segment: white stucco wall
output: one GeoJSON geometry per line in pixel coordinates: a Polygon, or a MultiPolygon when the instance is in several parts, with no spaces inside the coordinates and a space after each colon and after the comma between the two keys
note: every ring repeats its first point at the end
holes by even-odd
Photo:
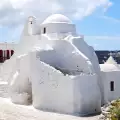
{"type": "Polygon", "coordinates": [[[75,33],[76,31],[75,25],[74,24],[60,23],[49,23],[47,24],[41,24],[41,34],[45,34],[43,32],[45,27],[46,29],[46,34],[53,33],[69,33],[67,32],[75,33]]]}
{"type": "Polygon", "coordinates": [[[33,105],[35,108],[42,109],[48,111],[58,112],[60,113],[77,114],[84,115],[89,114],[96,113],[100,112],[101,101],[101,97],[98,85],[97,80],[95,75],[81,76],[75,77],[65,76],[60,72],[56,70],[52,67],[40,61],[40,58],[36,57],[36,52],[31,52],[31,75],[32,87],[33,101],[33,105]],[[92,92],[87,92],[90,90],[92,92]]]}
{"type": "Polygon", "coordinates": [[[103,83],[101,79],[102,79],[101,76],[101,74],[99,62],[96,54],[93,47],[91,46],[88,47],[91,49],[91,60],[94,68],[98,77],[97,80],[98,78],[98,82],[101,94],[101,103],[103,106],[104,102],[104,88],[103,83]]]}
{"type": "Polygon", "coordinates": [[[13,103],[22,104],[30,104],[32,99],[32,91],[30,79],[29,75],[30,76],[29,72],[30,68],[29,70],[30,65],[28,59],[29,56],[27,55],[21,55],[23,56],[19,56],[16,60],[16,70],[13,74],[12,72],[10,83],[9,81],[9,94],[13,103]]]}
{"type": "Polygon", "coordinates": [[[40,35],[40,27],[37,22],[35,17],[32,17],[32,16],[28,18],[24,25],[23,32],[22,31],[22,36],[36,35],[40,35]]]}
{"type": "Polygon", "coordinates": [[[101,110],[101,95],[97,80],[97,75],[93,74],[95,75],[82,75],[76,76],[72,78],[74,82],[74,91],[75,109],[77,112],[78,110],[80,114],[83,115],[99,113],[101,110]]]}
{"type": "Polygon", "coordinates": [[[120,91],[119,93],[120,89],[120,79],[119,81],[120,75],[120,71],[110,71],[112,72],[108,71],[110,72],[101,72],[102,80],[104,87],[104,103],[106,103],[106,102],[114,100],[119,98],[120,96],[120,91]],[[111,91],[110,86],[110,82],[113,81],[114,81],[114,91],[111,91]]]}
{"type": "Polygon", "coordinates": [[[15,55],[14,53],[13,57],[16,56],[16,57],[22,54],[28,53],[28,51],[29,51],[34,47],[32,46],[36,46],[35,45],[40,39],[40,35],[32,35],[30,36],[21,36],[21,39],[15,51],[15,55]]]}
{"type": "Polygon", "coordinates": [[[68,36],[70,37],[66,38],[67,41],[71,42],[71,44],[72,44],[81,52],[90,60],[92,64],[96,74],[98,75],[97,78],[101,93],[102,99],[101,100],[102,105],[103,103],[103,98],[104,100],[103,95],[103,87],[100,76],[100,69],[98,59],[93,48],[94,47],[89,46],[84,40],[84,39],[78,36],[76,37],[72,36],[68,36]]]}
{"type": "Polygon", "coordinates": [[[35,53],[32,53],[31,58],[31,71],[32,88],[33,100],[33,106],[36,108],[45,110],[50,111],[63,113],[67,113],[71,114],[74,113],[73,98],[73,93],[72,88],[73,90],[73,84],[70,83],[73,82],[69,77],[66,77],[62,74],[57,71],[53,68],[46,64],[40,62],[39,57],[37,60],[35,53]]]}

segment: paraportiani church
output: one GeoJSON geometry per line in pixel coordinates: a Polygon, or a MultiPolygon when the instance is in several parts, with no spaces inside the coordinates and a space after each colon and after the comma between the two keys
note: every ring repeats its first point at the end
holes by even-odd
{"type": "Polygon", "coordinates": [[[18,104],[27,105],[31,104],[36,109],[52,112],[56,112],[64,114],[79,115],[86,115],[100,113],[101,111],[101,106],[107,103],[112,100],[116,99],[120,97],[120,79],[120,67],[111,56],[104,64],[99,64],[98,59],[92,46],[89,46],[84,40],[83,36],[78,35],[76,31],[76,27],[74,23],[70,19],[63,15],[59,14],[54,14],[46,18],[40,25],[35,17],[29,17],[24,26],[24,27],[19,44],[15,48],[15,52],[13,56],[8,60],[3,63],[0,68],[0,75],[1,81],[7,82],[8,91],[8,95],[5,97],[9,97],[13,103],[18,104]]]}

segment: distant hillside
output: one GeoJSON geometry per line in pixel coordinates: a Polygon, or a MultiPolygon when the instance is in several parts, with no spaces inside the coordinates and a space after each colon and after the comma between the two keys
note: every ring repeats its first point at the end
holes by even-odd
{"type": "Polygon", "coordinates": [[[101,50],[97,50],[95,51],[99,60],[99,64],[103,64],[109,57],[111,54],[115,60],[119,65],[120,63],[120,51],[113,51],[101,50]]]}

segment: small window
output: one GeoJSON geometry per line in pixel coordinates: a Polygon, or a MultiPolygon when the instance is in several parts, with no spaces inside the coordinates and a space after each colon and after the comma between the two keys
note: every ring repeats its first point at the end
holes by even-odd
{"type": "Polygon", "coordinates": [[[46,31],[46,28],[44,28],[43,32],[45,35],[46,31]]]}
{"type": "Polygon", "coordinates": [[[30,23],[32,24],[32,20],[30,23]]]}
{"type": "Polygon", "coordinates": [[[114,91],[114,81],[111,81],[110,84],[110,90],[113,91],[114,91]]]}

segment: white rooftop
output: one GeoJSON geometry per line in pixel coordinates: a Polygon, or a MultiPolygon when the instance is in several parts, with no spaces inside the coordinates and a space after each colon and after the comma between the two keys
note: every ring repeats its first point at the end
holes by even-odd
{"type": "Polygon", "coordinates": [[[106,64],[117,64],[117,63],[111,55],[105,63],[106,64]]]}
{"type": "Polygon", "coordinates": [[[114,71],[120,71],[120,68],[117,63],[112,56],[110,56],[107,61],[103,64],[100,64],[101,71],[107,72],[114,71]]]}

